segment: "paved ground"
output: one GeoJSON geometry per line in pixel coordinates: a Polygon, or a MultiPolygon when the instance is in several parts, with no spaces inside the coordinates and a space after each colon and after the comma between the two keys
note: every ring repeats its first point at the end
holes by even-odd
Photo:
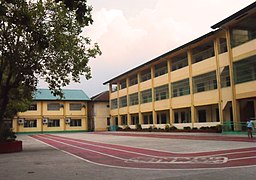
{"type": "Polygon", "coordinates": [[[241,136],[231,136],[215,134],[194,134],[178,133],[180,134],[168,133],[74,133],[70,134],[36,135],[31,136],[25,135],[20,135],[17,137],[23,141],[23,152],[10,154],[0,154],[0,179],[58,179],[207,179],[255,179],[256,173],[256,139],[252,140],[241,136]]]}

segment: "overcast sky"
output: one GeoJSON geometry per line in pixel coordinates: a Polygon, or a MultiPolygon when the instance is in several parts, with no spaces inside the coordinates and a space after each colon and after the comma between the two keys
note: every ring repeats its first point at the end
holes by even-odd
{"type": "Polygon", "coordinates": [[[92,71],[92,79],[88,80],[82,79],[80,84],[72,84],[66,88],[82,89],[90,97],[95,95],[108,89],[108,85],[103,85],[104,82],[167,52],[207,33],[212,31],[211,26],[236,12],[254,2],[254,0],[87,0],[88,4],[93,6],[93,12],[92,12],[94,23],[89,27],[85,28],[83,35],[91,38],[93,42],[97,42],[103,54],[95,59],[90,60],[89,65],[92,71]]]}

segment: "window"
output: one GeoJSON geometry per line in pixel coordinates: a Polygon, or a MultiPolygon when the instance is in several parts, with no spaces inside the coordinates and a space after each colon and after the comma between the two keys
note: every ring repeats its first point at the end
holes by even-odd
{"type": "Polygon", "coordinates": [[[107,118],[107,126],[110,126],[110,118],[107,118]]]}
{"type": "Polygon", "coordinates": [[[111,109],[117,109],[118,108],[117,99],[112,99],[111,102],[111,109]]]}
{"type": "Polygon", "coordinates": [[[60,120],[58,119],[49,119],[48,122],[47,126],[48,124],[48,127],[60,127],[60,120]]]}
{"type": "Polygon", "coordinates": [[[37,103],[32,103],[29,107],[29,109],[27,110],[32,111],[37,111],[37,103]]]}
{"type": "Polygon", "coordinates": [[[131,76],[129,79],[129,86],[132,86],[138,84],[138,80],[137,75],[133,75],[135,76],[131,76]]]}
{"type": "Polygon", "coordinates": [[[231,46],[234,47],[235,47],[247,42],[256,38],[256,27],[251,25],[254,24],[255,24],[255,14],[252,18],[252,16],[247,17],[241,21],[237,23],[236,24],[231,30],[230,35],[231,33],[231,46]]]}
{"type": "Polygon", "coordinates": [[[237,84],[252,81],[256,80],[256,56],[251,56],[251,57],[235,62],[233,67],[234,69],[234,76],[235,84],[237,84]]]}
{"type": "Polygon", "coordinates": [[[216,108],[216,122],[220,122],[219,110],[220,109],[216,108]]]}
{"type": "Polygon", "coordinates": [[[151,79],[151,69],[147,69],[147,70],[142,71],[140,77],[140,82],[143,82],[148,80],[151,79]]]}
{"type": "Polygon", "coordinates": [[[81,119],[71,119],[70,123],[70,127],[81,127],[82,125],[81,119]]]}
{"type": "Polygon", "coordinates": [[[126,80],[124,80],[120,82],[120,89],[123,89],[127,87],[126,82],[126,80]]]}
{"type": "Polygon", "coordinates": [[[127,115],[122,115],[121,118],[121,125],[127,125],[127,115]]]}
{"type": "Polygon", "coordinates": [[[148,90],[142,91],[141,94],[141,103],[145,103],[152,102],[152,90],[150,89],[148,90]]]}
{"type": "Polygon", "coordinates": [[[227,52],[227,43],[226,38],[220,38],[219,41],[219,54],[227,52]]]}
{"type": "Polygon", "coordinates": [[[168,71],[167,62],[165,62],[167,61],[163,62],[154,66],[155,70],[155,76],[153,77],[157,77],[162,75],[168,73],[168,71]]]}
{"type": "Polygon", "coordinates": [[[157,114],[157,124],[166,124],[167,122],[167,113],[161,113],[157,114]]]}
{"type": "Polygon", "coordinates": [[[178,81],[171,84],[172,90],[172,97],[175,97],[182,96],[190,94],[190,92],[189,79],[185,79],[185,80],[178,81]]]}
{"type": "Polygon", "coordinates": [[[24,128],[32,128],[37,127],[37,120],[25,120],[24,123],[24,128]]]}
{"type": "Polygon", "coordinates": [[[139,123],[139,116],[137,115],[131,115],[131,121],[132,125],[140,124],[139,123]]]}
{"type": "Polygon", "coordinates": [[[201,92],[205,91],[205,88],[204,83],[198,83],[197,86],[197,92],[201,92]]]}
{"type": "Polygon", "coordinates": [[[206,91],[217,89],[217,87],[216,72],[214,71],[209,73],[208,73],[194,77],[193,78],[193,85],[194,93],[196,93],[206,91]]]}
{"type": "Polygon", "coordinates": [[[155,101],[157,101],[167,99],[169,98],[169,89],[168,85],[162,85],[164,86],[156,87],[154,92],[155,94],[155,101]]]}
{"type": "Polygon", "coordinates": [[[115,125],[118,125],[118,117],[115,117],[115,125]]]}
{"type": "Polygon", "coordinates": [[[214,50],[214,46],[213,41],[211,41],[209,42],[204,44],[200,46],[195,47],[197,48],[192,49],[192,63],[196,63],[202,61],[206,59],[214,56],[215,55],[214,50]]]}
{"type": "Polygon", "coordinates": [[[171,70],[174,71],[180,69],[186,66],[188,66],[188,64],[187,53],[184,53],[180,55],[173,58],[172,57],[171,70]]]}
{"type": "Polygon", "coordinates": [[[127,105],[127,96],[122,96],[124,97],[120,97],[119,102],[120,103],[119,106],[120,108],[128,106],[127,105]]]}
{"type": "Polygon", "coordinates": [[[60,104],[58,103],[48,103],[47,106],[47,110],[50,111],[59,111],[60,109],[60,104]]]}
{"type": "Polygon", "coordinates": [[[230,74],[229,70],[229,66],[228,66],[224,67],[224,68],[221,72],[220,76],[221,84],[221,88],[228,87],[230,86],[230,76],[229,72],[230,74]]]}
{"type": "Polygon", "coordinates": [[[179,123],[179,114],[180,113],[176,112],[174,114],[174,123],[179,123]]]}
{"type": "Polygon", "coordinates": [[[82,104],[80,103],[70,103],[70,111],[81,111],[82,107],[82,104]]]}
{"type": "Polygon", "coordinates": [[[153,119],[152,114],[146,114],[144,115],[143,116],[143,120],[144,124],[153,124],[153,119]]]}
{"type": "Polygon", "coordinates": [[[198,122],[206,122],[206,110],[198,110],[198,122]]]}
{"type": "Polygon", "coordinates": [[[116,84],[112,84],[111,87],[111,93],[115,92],[119,89],[118,88],[116,84]]]}
{"type": "Polygon", "coordinates": [[[133,105],[137,105],[139,103],[138,100],[138,93],[134,93],[134,94],[129,95],[129,105],[132,106],[133,105]]]}

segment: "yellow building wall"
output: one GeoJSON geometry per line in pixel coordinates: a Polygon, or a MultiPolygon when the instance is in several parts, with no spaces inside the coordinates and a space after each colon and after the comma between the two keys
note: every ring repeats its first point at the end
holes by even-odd
{"type": "Polygon", "coordinates": [[[243,84],[238,84],[235,86],[236,90],[236,98],[239,99],[243,98],[256,97],[256,81],[250,81],[252,82],[241,83],[243,84]]]}
{"type": "Polygon", "coordinates": [[[128,87],[129,94],[132,94],[138,92],[138,84],[128,87]]]}
{"type": "Polygon", "coordinates": [[[219,95],[218,90],[210,90],[212,91],[208,91],[197,93],[193,95],[194,97],[194,105],[197,106],[207,105],[211,104],[215,104],[219,102],[219,95]]]}
{"type": "Polygon", "coordinates": [[[140,112],[139,111],[139,105],[132,105],[134,106],[129,106],[129,113],[131,114],[140,112]]]}
{"type": "Polygon", "coordinates": [[[153,88],[152,87],[152,80],[148,80],[144,82],[141,82],[140,85],[140,91],[141,91],[149,89],[153,88]]]}
{"type": "Polygon", "coordinates": [[[110,112],[108,107],[107,109],[108,102],[95,102],[94,105],[94,125],[95,131],[106,131],[107,127],[107,118],[111,117],[110,116],[110,112]]]}
{"type": "Polygon", "coordinates": [[[172,71],[170,77],[171,75],[171,82],[175,82],[180,80],[187,79],[189,76],[189,68],[188,66],[174,71],[172,71]]]}
{"type": "Polygon", "coordinates": [[[83,130],[88,130],[88,126],[87,107],[87,102],[83,101],[37,101],[37,110],[35,111],[27,111],[22,113],[18,113],[17,115],[18,116],[13,119],[13,128],[14,132],[43,132],[58,131],[62,131],[83,130]],[[33,120],[37,120],[37,127],[24,127],[24,124],[18,124],[18,119],[33,120]],[[48,127],[48,125],[47,124],[43,124],[43,118],[47,118],[48,120],[55,119],[59,119],[60,121],[60,126],[58,127],[48,127]],[[65,123],[65,118],[77,119],[81,119],[81,122],[82,126],[76,127],[70,127],[70,125],[65,123]],[[59,103],[64,105],[64,107],[61,107],[59,111],[48,111],[47,108],[47,104],[50,103],[59,103]],[[70,103],[80,103],[85,106],[83,107],[82,107],[81,111],[71,111],[70,108],[70,103]]]}
{"type": "Polygon", "coordinates": [[[252,40],[248,42],[236,47],[232,49],[233,57],[233,61],[236,61],[256,54],[256,48],[255,50],[256,44],[256,39],[255,39],[253,40],[252,40]]]}
{"type": "Polygon", "coordinates": [[[229,65],[229,56],[227,52],[225,53],[220,54],[218,58],[219,58],[219,67],[224,67],[229,65]]]}
{"type": "Polygon", "coordinates": [[[181,108],[190,107],[191,105],[191,95],[185,95],[187,96],[183,96],[172,98],[172,108],[181,108]]]}
{"type": "Polygon", "coordinates": [[[196,76],[202,74],[216,70],[216,61],[215,57],[211,57],[211,58],[206,59],[200,62],[193,64],[192,65],[192,76],[196,76]]]}
{"type": "Polygon", "coordinates": [[[155,102],[154,107],[154,108],[156,111],[161,110],[169,109],[170,107],[169,103],[169,99],[164,99],[166,100],[157,101],[155,102]]]}
{"type": "Polygon", "coordinates": [[[141,107],[141,112],[147,112],[152,111],[152,103],[145,103],[141,104],[140,109],[141,107]]]}
{"type": "Polygon", "coordinates": [[[168,74],[164,74],[164,75],[159,76],[155,78],[154,79],[154,87],[157,87],[163,85],[168,84],[168,74]]]}

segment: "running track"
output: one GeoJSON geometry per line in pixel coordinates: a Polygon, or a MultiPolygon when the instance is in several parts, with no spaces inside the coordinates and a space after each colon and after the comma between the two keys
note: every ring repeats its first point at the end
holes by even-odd
{"type": "Polygon", "coordinates": [[[49,145],[55,148],[78,157],[88,162],[100,165],[114,167],[138,169],[163,169],[167,170],[174,169],[184,170],[201,169],[224,168],[252,166],[256,166],[256,147],[235,149],[228,150],[193,153],[176,153],[153,150],[142,148],[138,148],[120,145],[109,144],[70,138],[47,134],[40,135],[32,135],[32,137],[49,145]]]}

